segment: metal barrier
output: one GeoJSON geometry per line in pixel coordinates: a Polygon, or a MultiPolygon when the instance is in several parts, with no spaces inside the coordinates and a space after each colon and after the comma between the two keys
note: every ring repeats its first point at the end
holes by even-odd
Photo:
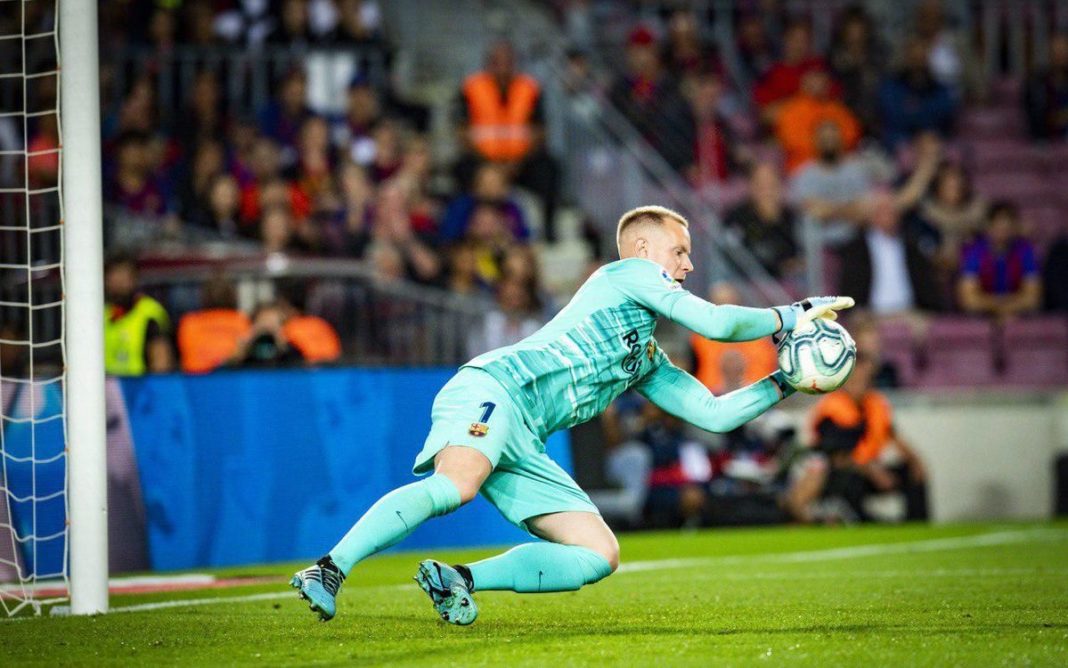
{"type": "Polygon", "coordinates": [[[494,305],[489,301],[402,281],[382,281],[365,262],[344,259],[302,258],[280,255],[212,258],[210,253],[202,255],[188,254],[177,263],[164,255],[142,260],[141,283],[145,291],[165,304],[176,323],[184,313],[200,308],[200,286],[211,277],[222,273],[236,285],[241,309],[249,313],[256,305],[283,295],[310,314],[317,315],[331,323],[343,340],[343,362],[364,365],[455,366],[469,359],[468,342],[482,326],[484,316],[494,305]]]}
{"type": "Polygon", "coordinates": [[[309,106],[321,113],[337,113],[342,111],[349,82],[358,73],[365,76],[377,87],[384,90],[389,82],[386,47],[363,46],[313,47],[268,45],[260,48],[181,46],[161,53],[149,48],[128,47],[102,58],[114,75],[114,93],[120,97],[126,93],[133,82],[145,76],[152,76],[161,120],[166,125],[181,117],[194,81],[201,72],[211,72],[217,77],[224,108],[232,114],[249,114],[262,109],[272,98],[280,79],[293,68],[300,68],[307,75],[309,106]]]}

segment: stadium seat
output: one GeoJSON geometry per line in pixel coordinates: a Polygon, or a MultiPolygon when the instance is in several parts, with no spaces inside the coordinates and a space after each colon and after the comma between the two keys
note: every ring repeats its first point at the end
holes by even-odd
{"type": "Polygon", "coordinates": [[[997,382],[994,361],[994,341],[993,326],[990,320],[949,316],[932,321],[927,336],[927,366],[917,380],[918,385],[925,388],[987,386],[997,382]]]}
{"type": "Polygon", "coordinates": [[[881,321],[878,326],[881,342],[881,355],[884,361],[894,366],[900,383],[903,387],[912,386],[916,381],[918,373],[916,362],[916,354],[912,328],[907,322],[899,321],[881,321]]]}
{"type": "Polygon", "coordinates": [[[1048,387],[1068,384],[1068,319],[1061,317],[1038,317],[1008,322],[1004,327],[1002,340],[1005,364],[1005,383],[1017,386],[1048,387]]]}

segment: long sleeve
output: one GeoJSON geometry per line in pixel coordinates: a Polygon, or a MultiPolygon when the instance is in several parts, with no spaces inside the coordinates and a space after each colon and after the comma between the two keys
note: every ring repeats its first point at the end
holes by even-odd
{"type": "Polygon", "coordinates": [[[747,341],[769,336],[780,330],[779,316],[772,310],[728,305],[714,305],[688,292],[664,270],[654,262],[639,258],[632,258],[614,264],[609,275],[613,286],[634,302],[707,338],[720,341],[747,341]]]}
{"type": "Polygon", "coordinates": [[[695,378],[670,362],[660,351],[658,364],[636,387],[639,393],[667,412],[706,431],[721,433],[729,432],[762,414],[782,399],[777,384],[768,378],[724,395],[717,397],[695,378]]]}

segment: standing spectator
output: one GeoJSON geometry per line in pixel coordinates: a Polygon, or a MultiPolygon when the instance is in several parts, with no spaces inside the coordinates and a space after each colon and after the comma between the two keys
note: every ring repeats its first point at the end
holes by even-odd
{"type": "MultiPolygon", "coordinates": [[[[811,30],[807,22],[797,20],[788,25],[784,33],[782,59],[774,63],[756,83],[753,89],[753,98],[763,121],[773,128],[777,121],[782,103],[800,91],[802,77],[811,70],[827,71],[827,65],[823,58],[812,52],[811,41],[811,30]]],[[[837,97],[838,91],[836,85],[830,92],[837,97]]]]}
{"type": "Polygon", "coordinates": [[[782,279],[800,273],[802,260],[797,240],[797,213],[785,202],[782,184],[778,171],[772,163],[758,163],[750,172],[748,186],[748,197],[728,212],[725,218],[726,227],[738,234],[742,243],[756,258],[773,278],[782,279]]]}
{"type": "Polygon", "coordinates": [[[509,171],[516,184],[528,188],[540,198],[544,207],[547,237],[555,240],[554,221],[559,177],[557,165],[545,148],[544,109],[541,87],[534,78],[516,71],[516,53],[508,41],[498,41],[487,52],[485,70],[471,75],[464,81],[461,92],[462,142],[468,154],[456,165],[462,183],[469,184],[478,163],[486,160],[501,164],[509,171]]]}
{"type": "Polygon", "coordinates": [[[234,285],[222,275],[218,275],[205,282],[201,289],[201,310],[188,313],[181,318],[177,332],[177,339],[182,371],[189,373],[207,373],[220,367],[235,355],[241,342],[249,335],[251,324],[247,316],[237,309],[237,297],[234,285]]]}
{"type": "Polygon", "coordinates": [[[966,312],[990,315],[1000,320],[1036,311],[1041,306],[1042,296],[1041,279],[1033,243],[1021,234],[1018,208],[1012,203],[1001,201],[992,204],[982,232],[974,241],[964,248],[961,263],[961,276],[957,286],[960,305],[966,312]]]}
{"type": "Polygon", "coordinates": [[[883,76],[886,56],[870,16],[862,7],[854,5],[846,9],[840,18],[831,49],[829,60],[833,75],[842,87],[842,99],[860,121],[864,134],[872,134],[878,124],[876,101],[878,88],[883,76]]]}
{"type": "Polygon", "coordinates": [[[865,221],[867,214],[864,199],[873,186],[863,162],[846,155],[840,128],[834,123],[824,123],[816,128],[816,146],[819,156],[797,171],[791,184],[792,196],[806,214],[822,225],[821,235],[824,242],[833,247],[838,247],[854,238],[857,227],[865,221]]]}
{"type": "Polygon", "coordinates": [[[955,121],[957,104],[949,88],[933,77],[928,61],[928,47],[919,39],[912,39],[906,45],[903,52],[902,66],[896,74],[884,80],[879,89],[878,100],[883,140],[889,149],[894,150],[904,141],[923,131],[934,131],[944,136],[950,135],[955,121]]]}
{"type": "Polygon", "coordinates": [[[697,188],[726,180],[730,174],[732,165],[736,162],[735,155],[735,139],[727,121],[719,111],[719,105],[723,87],[722,81],[719,75],[714,73],[705,73],[694,77],[689,98],[695,123],[696,140],[695,151],[695,163],[689,174],[690,180],[697,188]]]}
{"type": "Polygon", "coordinates": [[[105,292],[105,369],[108,374],[118,376],[139,376],[149,373],[166,373],[174,368],[174,356],[170,341],[170,318],[160,303],[138,291],[138,272],[135,260],[131,256],[117,255],[109,259],[105,266],[104,286],[105,292]]]}
{"type": "Polygon", "coordinates": [[[543,325],[537,317],[528,287],[520,277],[504,277],[497,286],[496,308],[485,315],[481,336],[473,337],[469,350],[469,356],[473,357],[485,352],[514,344],[534,334],[543,325]]]}
{"type": "Polygon", "coordinates": [[[613,83],[609,92],[610,100],[672,167],[680,171],[692,164],[694,160],[695,123],[690,109],[681,95],[676,80],[663,69],[653,33],[645,27],[637,27],[628,37],[626,53],[626,74],[613,83]]]}
{"type": "Polygon", "coordinates": [[[936,280],[936,274],[930,260],[920,249],[915,239],[904,232],[893,193],[877,192],[871,198],[871,223],[861,236],[842,248],[841,293],[853,296],[860,308],[868,307],[879,316],[906,315],[915,310],[932,311],[942,310],[941,290],[936,280]]]}
{"type": "Polygon", "coordinates": [[[846,150],[852,151],[856,147],[861,135],[860,123],[845,105],[830,97],[831,79],[825,71],[818,69],[811,69],[802,76],[799,92],[780,103],[780,113],[775,124],[775,133],[786,154],[786,168],[790,174],[817,156],[816,129],[827,122],[836,125],[846,150]]]}
{"type": "Polygon", "coordinates": [[[814,438],[814,447],[823,455],[809,460],[787,494],[785,505],[795,518],[804,522],[820,519],[814,513],[814,502],[821,497],[840,497],[858,520],[870,519],[863,502],[871,494],[899,492],[905,496],[907,520],[926,520],[928,516],[925,467],[914,449],[904,440],[894,424],[893,408],[886,396],[871,386],[879,362],[870,353],[858,350],[855,368],[841,389],[823,397],[810,413],[809,422],[814,438]],[[887,463],[887,454],[896,454],[899,464],[887,463]]]}
{"type": "Polygon", "coordinates": [[[527,241],[530,235],[523,212],[510,192],[511,188],[506,171],[498,165],[486,162],[477,169],[470,191],[455,198],[448,205],[443,215],[439,232],[440,240],[446,243],[456,241],[465,237],[472,221],[475,210],[481,204],[490,204],[496,206],[505,218],[505,225],[516,240],[527,241]]]}
{"type": "MultiPolygon", "coordinates": [[[[751,384],[773,372],[778,368],[776,349],[770,339],[766,338],[742,342],[720,342],[709,340],[695,333],[690,336],[690,344],[694,357],[695,377],[714,393],[718,394],[736,388],[731,387],[724,369],[725,364],[736,370],[743,384],[751,384]]],[[[709,293],[709,300],[715,304],[740,304],[740,296],[734,286],[724,281],[713,286],[709,293]]]]}
{"type": "Polygon", "coordinates": [[[1024,103],[1026,110],[1030,134],[1033,139],[1060,141],[1068,140],[1068,32],[1062,32],[1052,36],[1049,47],[1049,62],[1047,68],[1032,74],[1026,81],[1024,103]]]}

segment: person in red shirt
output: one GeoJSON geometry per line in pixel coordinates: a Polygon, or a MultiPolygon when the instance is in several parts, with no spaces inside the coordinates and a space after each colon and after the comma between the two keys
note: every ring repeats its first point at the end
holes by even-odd
{"type": "MultiPolygon", "coordinates": [[[[804,21],[795,21],[788,26],[783,36],[783,57],[770,68],[759,80],[754,87],[753,94],[754,103],[760,111],[761,119],[770,126],[774,126],[780,111],[781,104],[800,90],[802,77],[813,69],[827,71],[828,67],[825,60],[812,52],[810,27],[804,21]]],[[[833,84],[830,95],[837,97],[840,91],[838,85],[833,84]]]]}

